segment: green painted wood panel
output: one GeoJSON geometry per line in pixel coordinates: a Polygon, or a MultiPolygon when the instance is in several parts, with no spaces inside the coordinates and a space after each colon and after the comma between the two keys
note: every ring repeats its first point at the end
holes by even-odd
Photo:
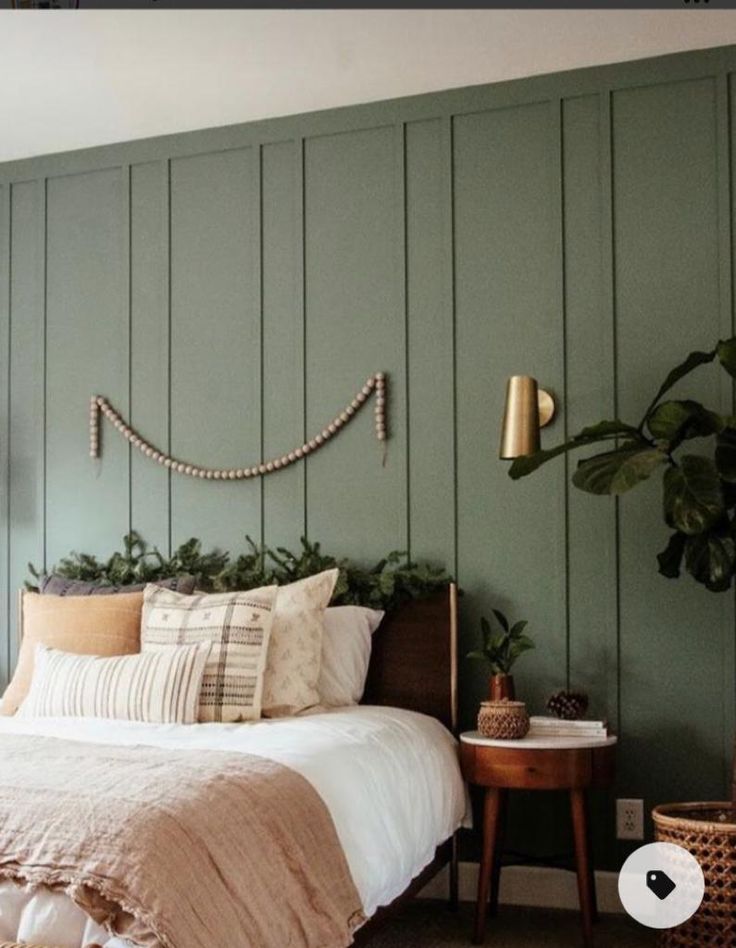
{"type": "MultiPolygon", "coordinates": [[[[54,560],[73,548],[108,554],[131,522],[162,547],[193,535],[238,552],[246,535],[293,546],[305,530],[329,551],[369,561],[397,547],[456,566],[462,588],[461,651],[475,643],[479,615],[497,606],[530,620],[538,648],[517,667],[518,690],[538,713],[551,690],[569,683],[590,690],[594,709],[622,726],[618,794],[656,800],[722,794],[734,728],[736,641],[732,597],[705,594],[687,578],[673,584],[657,576],[655,554],[665,540],[657,486],[615,502],[583,495],[568,486],[574,458],[513,485],[497,452],[505,379],[514,372],[531,372],[562,399],[557,421],[543,436],[548,445],[598,417],[635,413],[681,353],[733,331],[734,126],[736,47],[135,142],[0,166],[0,614],[4,628],[28,557],[54,560]],[[224,484],[173,477],[130,452],[106,427],[102,461],[87,458],[87,399],[96,390],[108,395],[154,441],[195,462],[235,467],[289,449],[332,419],[369,373],[389,372],[391,438],[384,468],[369,406],[334,442],[307,461],[262,481],[224,484]]],[[[523,852],[549,853],[567,849],[567,817],[552,799],[530,808],[523,797],[515,803],[513,845],[523,852]]],[[[488,684],[484,669],[462,660],[462,723],[470,725],[488,684]]],[[[734,398],[729,380],[704,370],[684,389],[727,409],[734,398]]],[[[595,810],[599,865],[616,866],[610,807],[603,799],[595,810]]],[[[0,679],[14,656],[10,629],[0,646],[0,679]]]]}
{"type": "Polygon", "coordinates": [[[9,597],[8,593],[10,524],[9,519],[9,485],[8,481],[9,461],[9,393],[10,359],[10,277],[11,266],[10,249],[11,219],[10,208],[12,187],[5,185],[0,188],[0,338],[2,342],[0,353],[0,633],[3,641],[0,650],[0,681],[5,682],[9,666],[9,646],[11,635],[9,624],[9,597]]]}
{"type": "Polygon", "coordinates": [[[123,178],[120,168],[52,179],[48,183],[47,206],[47,237],[46,506],[46,554],[49,565],[74,548],[105,555],[127,530],[129,509],[129,477],[127,445],[108,425],[102,432],[104,451],[99,461],[90,460],[87,421],[90,395],[97,393],[107,396],[125,415],[128,411],[128,315],[125,264],[127,257],[127,234],[122,226],[125,209],[123,178]]]}
{"type": "Polygon", "coordinates": [[[443,563],[454,569],[455,561],[454,366],[454,332],[451,259],[452,233],[451,189],[448,185],[451,158],[449,121],[433,120],[408,124],[406,128],[406,190],[405,197],[407,264],[406,281],[407,292],[408,414],[408,486],[410,549],[413,556],[443,563]]]}
{"type": "MultiPolygon", "coordinates": [[[[606,255],[608,218],[601,210],[611,181],[606,160],[608,143],[600,96],[585,96],[563,103],[564,240],[566,339],[566,425],[571,436],[593,420],[615,417],[614,386],[613,328],[604,270],[611,264],[606,255]]],[[[569,593],[569,685],[589,692],[592,712],[615,723],[617,719],[617,574],[615,504],[576,490],[568,480],[584,451],[567,457],[569,593]]]]}
{"type": "MultiPolygon", "coordinates": [[[[257,244],[259,232],[258,157],[251,149],[177,159],[171,166],[171,439],[173,455],[194,463],[222,468],[249,466],[261,460],[261,367],[260,298],[257,244]]],[[[194,535],[207,544],[235,550],[243,548],[245,534],[261,537],[261,485],[257,479],[241,483],[208,481],[173,475],[172,480],[172,536],[174,546],[194,535]]]]}
{"type": "Polygon", "coordinates": [[[403,309],[403,268],[396,263],[404,254],[394,207],[400,192],[398,140],[395,129],[388,127],[310,139],[305,142],[305,221],[306,414],[308,435],[313,437],[342,410],[370,374],[383,370],[388,376],[390,439],[386,464],[382,465],[382,450],[374,436],[372,400],[335,440],[307,460],[307,534],[332,549],[339,547],[347,555],[376,559],[391,549],[406,549],[406,508],[405,319],[403,309]]]}
{"type": "Polygon", "coordinates": [[[44,409],[45,348],[44,344],[45,264],[45,182],[41,180],[15,184],[12,193],[12,250],[11,296],[13,323],[10,339],[10,429],[11,461],[8,478],[10,535],[9,558],[10,662],[14,664],[18,644],[16,590],[22,587],[28,573],[27,564],[44,565],[44,446],[45,442],[44,409]]]}
{"type": "MultiPolygon", "coordinates": [[[[495,604],[515,616],[528,618],[540,646],[518,669],[523,693],[537,702],[563,680],[566,658],[564,578],[563,470],[551,466],[533,478],[513,484],[498,457],[499,423],[503,410],[506,376],[528,372],[559,393],[563,383],[562,323],[557,299],[558,263],[555,254],[555,195],[548,164],[538,159],[555,147],[547,103],[462,117],[455,121],[455,222],[458,416],[459,580],[469,591],[465,604],[469,623],[463,633],[463,648],[475,640],[477,615],[495,604]]],[[[475,688],[465,691],[466,715],[472,711],[486,686],[481,676],[475,676],[475,688]]],[[[560,437],[560,425],[546,437],[560,437]]]]}
{"type": "MultiPolygon", "coordinates": [[[[717,205],[715,86],[710,79],[617,92],[613,95],[615,266],[618,398],[622,417],[637,420],[669,368],[690,350],[708,347],[720,334],[717,205]]],[[[724,623],[733,630],[733,597],[711,595],[688,579],[673,583],[657,575],[655,556],[668,539],[661,515],[660,484],[657,478],[620,504],[621,612],[620,646],[621,728],[627,750],[621,766],[621,795],[643,796],[649,804],[661,798],[700,799],[719,798],[723,792],[722,743],[717,722],[722,722],[721,645],[724,623]],[[658,759],[668,761],[664,769],[652,767],[652,747],[656,745],[658,759]]],[[[718,408],[722,391],[716,368],[691,377],[674,389],[675,395],[694,397],[718,408]]]]}
{"type": "MultiPolygon", "coordinates": [[[[503,410],[506,377],[511,374],[531,374],[558,393],[563,389],[563,339],[559,292],[558,187],[550,172],[558,141],[549,102],[456,118],[454,132],[455,199],[455,289],[457,332],[457,453],[459,582],[465,591],[460,653],[464,655],[477,641],[479,616],[499,607],[513,619],[526,617],[539,648],[525,656],[515,675],[519,694],[538,710],[551,691],[563,684],[566,665],[564,469],[551,466],[532,479],[512,484],[505,464],[498,461],[499,423],[503,410]]],[[[514,849],[525,849],[541,838],[556,852],[565,839],[550,800],[545,800],[522,822],[512,808],[510,840],[514,849]]],[[[488,694],[487,673],[465,662],[462,714],[465,727],[473,724],[478,702],[488,694]]],[[[559,424],[548,436],[556,439],[561,433],[559,424]]]]}
{"type": "MultiPolygon", "coordinates": [[[[302,242],[303,222],[302,141],[291,141],[265,146],[262,154],[263,226],[263,405],[264,455],[268,458],[280,456],[301,445],[305,438],[304,397],[303,246],[302,242]]],[[[268,545],[296,548],[305,530],[305,477],[303,465],[293,465],[277,476],[264,478],[264,534],[268,545]]]]}
{"type": "MultiPolygon", "coordinates": [[[[130,168],[130,401],[130,424],[150,443],[167,451],[169,443],[169,205],[168,162],[150,162],[130,168]]],[[[131,526],[163,551],[169,549],[170,511],[170,473],[161,466],[153,464],[136,450],[131,453],[131,526]]]]}

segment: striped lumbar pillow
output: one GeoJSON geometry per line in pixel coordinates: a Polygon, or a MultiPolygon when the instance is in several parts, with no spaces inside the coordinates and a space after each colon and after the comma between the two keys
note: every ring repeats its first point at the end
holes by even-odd
{"type": "Polygon", "coordinates": [[[184,644],[204,642],[211,646],[203,677],[199,705],[199,720],[206,722],[239,722],[260,718],[263,683],[277,587],[273,586],[242,592],[187,596],[149,584],[145,589],[141,635],[142,653],[156,652],[184,644]]]}
{"type": "Polygon", "coordinates": [[[19,709],[18,717],[72,716],[123,719],[159,723],[193,723],[197,721],[199,694],[209,649],[205,644],[184,646],[164,652],[108,657],[70,654],[38,644],[36,648],[33,677],[28,695],[19,709]]]}

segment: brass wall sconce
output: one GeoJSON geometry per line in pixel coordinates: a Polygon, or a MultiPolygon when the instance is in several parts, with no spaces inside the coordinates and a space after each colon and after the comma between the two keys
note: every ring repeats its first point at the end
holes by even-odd
{"type": "Polygon", "coordinates": [[[540,428],[550,423],[555,413],[555,403],[551,393],[538,387],[538,383],[533,377],[517,375],[508,378],[501,437],[500,454],[501,459],[509,460],[533,454],[540,449],[540,428]]]}

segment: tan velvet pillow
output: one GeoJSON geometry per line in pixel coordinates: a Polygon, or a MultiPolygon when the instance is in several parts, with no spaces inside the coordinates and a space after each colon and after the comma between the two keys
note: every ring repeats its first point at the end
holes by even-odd
{"type": "Polygon", "coordinates": [[[50,648],[76,654],[106,656],[130,654],[140,652],[140,632],[143,592],[117,594],[112,596],[54,596],[25,592],[22,599],[22,640],[15,672],[0,704],[0,714],[13,716],[28,693],[33,673],[35,646],[40,643],[50,648]]]}

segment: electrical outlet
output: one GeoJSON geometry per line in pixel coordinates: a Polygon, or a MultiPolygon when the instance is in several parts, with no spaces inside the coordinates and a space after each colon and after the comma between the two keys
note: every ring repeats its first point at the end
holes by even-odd
{"type": "Polygon", "coordinates": [[[617,838],[623,840],[642,840],[644,836],[643,817],[643,799],[616,799],[616,820],[617,838]]]}

